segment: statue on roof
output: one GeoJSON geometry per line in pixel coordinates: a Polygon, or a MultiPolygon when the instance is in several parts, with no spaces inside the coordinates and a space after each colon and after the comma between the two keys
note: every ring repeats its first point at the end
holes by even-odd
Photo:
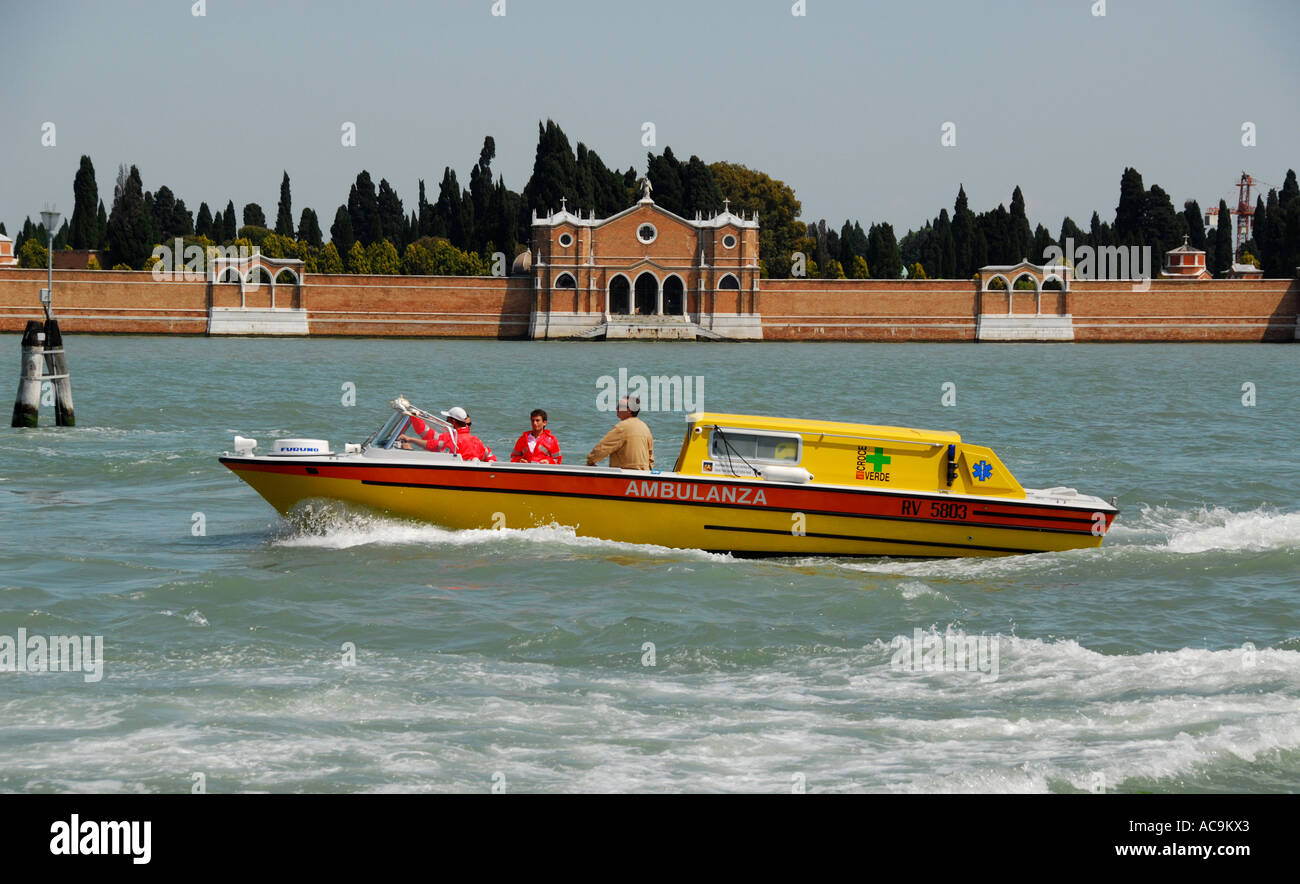
{"type": "Polygon", "coordinates": [[[642,194],[642,200],[648,201],[652,201],[651,196],[652,186],[648,176],[644,176],[639,180],[638,185],[642,194]]]}

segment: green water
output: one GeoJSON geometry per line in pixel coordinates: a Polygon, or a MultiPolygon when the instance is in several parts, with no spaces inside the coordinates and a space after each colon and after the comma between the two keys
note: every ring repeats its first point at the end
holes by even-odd
{"type": "MultiPolygon", "coordinates": [[[[1294,791],[1300,788],[1300,478],[1295,446],[1299,349],[1286,345],[630,344],[361,340],[274,340],[71,336],[67,341],[79,427],[0,432],[0,635],[103,635],[103,679],[89,682],[81,672],[0,672],[0,790],[189,791],[199,773],[209,791],[488,791],[668,791],[918,791],[1294,791]],[[365,516],[291,527],[215,460],[237,433],[268,443],[289,434],[360,442],[385,418],[387,400],[401,392],[427,408],[467,407],[477,432],[502,457],[542,406],[569,460],[581,459],[614,419],[595,409],[600,377],[634,374],[702,378],[705,409],[960,430],[966,440],[992,447],[1025,485],[1117,497],[1122,513],[1103,549],[990,560],[749,560],[575,538],[567,529],[461,532],[365,516]],[[908,670],[897,650],[919,630],[997,648],[997,671],[908,670]],[[942,405],[944,383],[955,384],[956,406],[942,405]]],[[[669,462],[680,444],[681,413],[644,414],[669,462]]],[[[0,338],[16,381],[19,336],[0,338]]]]}

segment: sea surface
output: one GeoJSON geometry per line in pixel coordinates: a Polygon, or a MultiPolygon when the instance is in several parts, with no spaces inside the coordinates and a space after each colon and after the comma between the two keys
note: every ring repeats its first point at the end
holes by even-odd
{"type": "MultiPolygon", "coordinates": [[[[714,792],[1300,792],[1300,467],[1297,456],[1298,345],[721,344],[229,339],[71,335],[66,339],[79,427],[0,431],[0,651],[6,636],[103,636],[102,679],[82,672],[0,672],[0,790],[26,792],[714,792]],[[1026,487],[1068,486],[1117,501],[1123,511],[1102,549],[993,559],[913,560],[811,558],[758,560],[577,538],[567,528],[462,532],[346,511],[288,524],[216,460],[237,433],[260,440],[300,435],[359,443],[384,420],[397,393],[429,409],[468,408],[477,434],[504,457],[535,407],[545,408],[567,459],[580,461],[615,418],[596,409],[601,377],[626,373],[701,378],[705,409],[951,429],[994,449],[1026,487]],[[959,644],[977,651],[958,667],[950,650],[959,644]]],[[[681,411],[649,414],[661,462],[674,459],[683,427],[681,411]]],[[[2,335],[0,353],[17,381],[19,336],[2,335]]]]}

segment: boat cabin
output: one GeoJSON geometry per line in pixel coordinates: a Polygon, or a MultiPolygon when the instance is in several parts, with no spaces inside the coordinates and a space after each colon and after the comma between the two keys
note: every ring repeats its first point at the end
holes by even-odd
{"type": "Polygon", "coordinates": [[[886,426],[715,413],[693,413],[686,416],[687,430],[674,471],[683,475],[739,477],[876,490],[938,492],[1024,498],[1026,492],[990,448],[963,443],[958,433],[886,426]]]}

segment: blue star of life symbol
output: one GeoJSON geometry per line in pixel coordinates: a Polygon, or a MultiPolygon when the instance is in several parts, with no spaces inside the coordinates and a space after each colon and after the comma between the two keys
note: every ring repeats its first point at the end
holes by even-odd
{"type": "Polygon", "coordinates": [[[987,480],[992,475],[992,466],[982,459],[972,469],[973,474],[977,480],[982,482],[987,480]]]}

